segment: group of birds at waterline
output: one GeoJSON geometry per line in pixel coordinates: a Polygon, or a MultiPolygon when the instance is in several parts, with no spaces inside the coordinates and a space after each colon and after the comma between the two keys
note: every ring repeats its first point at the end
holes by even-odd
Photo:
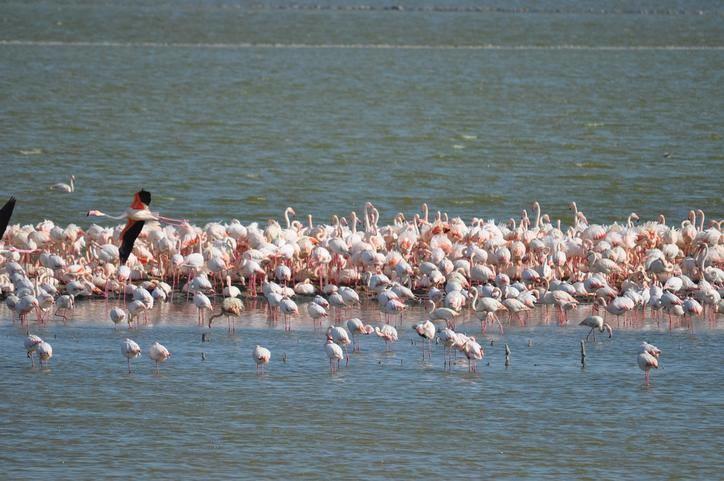
{"type": "MultiPolygon", "coordinates": [[[[46,323],[51,315],[66,320],[80,297],[116,298],[120,304],[111,310],[112,321],[137,325],[156,304],[177,295],[192,301],[198,310],[198,321],[211,328],[213,319],[225,315],[231,332],[244,307],[242,297],[257,299],[260,289],[271,320],[283,317],[286,331],[300,314],[295,298],[308,298],[306,312],[316,325],[330,317],[339,322],[347,305],[360,303],[360,296],[378,301],[381,320],[377,328],[352,319],[346,325],[353,336],[375,333],[389,344],[397,340],[396,319],[399,324],[410,303],[425,302],[427,319],[414,325],[414,331],[428,343],[442,343],[447,352],[463,352],[472,371],[485,353],[475,338],[456,331],[456,323],[468,311],[479,320],[483,334],[491,323],[505,332],[499,313],[524,324],[534,307],[554,308],[558,325],[568,324],[568,312],[590,302],[591,315],[582,321],[591,334],[612,330],[610,316],[614,316],[619,326],[642,324],[647,315],[658,322],[666,316],[670,330],[675,320],[692,329],[694,315],[714,324],[722,307],[724,250],[720,221],[710,221],[707,229],[703,211],[693,211],[682,223],[667,224],[665,219],[637,224],[638,216],[633,212],[623,224],[593,225],[572,202],[573,225],[564,229],[533,203],[534,219],[523,210],[520,218],[500,223],[475,217],[468,223],[440,212],[431,220],[426,204],[409,220],[400,212],[389,225],[379,226],[379,212],[370,202],[365,205],[361,216],[333,217],[331,224],[315,224],[310,214],[305,225],[297,220],[291,207],[284,212],[285,227],[272,218],[264,225],[235,221],[194,226],[185,220],[170,219],[150,210],[151,194],[143,190],[135,194],[131,206],[117,217],[92,209],[87,215],[126,220],[125,226],[58,226],[47,219],[35,225],[8,225],[16,201],[12,198],[0,212],[2,244],[0,248],[0,284],[7,306],[26,324],[29,313],[35,311],[37,322],[46,323]],[[220,311],[206,319],[216,294],[223,295],[220,311]]],[[[343,326],[329,327],[324,348],[333,371],[347,355],[343,352],[352,341],[343,326]]],[[[268,362],[271,354],[261,346],[253,353],[258,369],[268,362]]],[[[645,353],[659,359],[644,348],[637,362],[646,372],[659,363],[641,359],[645,353]]],[[[130,360],[136,351],[124,341],[123,355],[130,360]]],[[[53,354],[35,347],[43,362],[53,354]]]]}

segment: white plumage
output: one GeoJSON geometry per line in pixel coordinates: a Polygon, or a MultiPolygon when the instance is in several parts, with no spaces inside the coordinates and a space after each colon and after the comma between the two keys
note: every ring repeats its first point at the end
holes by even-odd
{"type": "Polygon", "coordinates": [[[121,352],[123,356],[127,358],[128,364],[128,368],[130,374],[131,372],[130,363],[130,359],[139,357],[141,354],[141,349],[139,345],[134,341],[130,339],[126,338],[121,344],[121,352]]]}
{"type": "MultiPolygon", "coordinates": [[[[158,371],[159,363],[163,362],[168,359],[171,355],[168,349],[164,346],[157,342],[154,342],[149,349],[149,357],[156,363],[156,367],[158,371]]],[[[140,355],[140,348],[139,353],[140,355]]]]}
{"type": "Polygon", "coordinates": [[[339,367],[339,362],[344,356],[343,350],[339,345],[335,344],[332,337],[328,335],[327,337],[327,341],[324,347],[330,363],[330,371],[335,372],[339,367]],[[336,361],[336,368],[334,365],[334,361],[336,361]]]}
{"type": "Polygon", "coordinates": [[[38,347],[43,341],[39,336],[30,334],[25,338],[24,342],[24,346],[26,350],[28,356],[31,360],[32,367],[34,365],[34,359],[33,354],[37,349],[38,347]]]}
{"type": "Polygon", "coordinates": [[[264,365],[270,361],[271,354],[270,350],[261,346],[256,345],[252,353],[252,356],[256,364],[257,368],[257,372],[263,373],[264,369],[264,365]]]}

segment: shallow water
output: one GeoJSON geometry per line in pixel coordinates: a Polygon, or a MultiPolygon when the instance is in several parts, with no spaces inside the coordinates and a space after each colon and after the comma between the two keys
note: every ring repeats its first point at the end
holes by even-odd
{"type": "MultiPolygon", "coordinates": [[[[51,473],[58,479],[87,479],[95,477],[250,478],[288,478],[441,479],[445,478],[556,479],[715,479],[722,470],[722,394],[724,355],[719,347],[724,335],[721,323],[696,322],[693,334],[675,324],[672,333],[648,319],[643,327],[614,329],[614,339],[600,338],[587,346],[587,367],[580,367],[579,341],[588,332],[573,320],[567,328],[545,323],[537,311],[525,327],[515,322],[502,336],[492,328],[482,338],[486,356],[473,374],[461,360],[449,373],[443,369],[442,347],[435,344],[430,361],[423,361],[417,336],[409,326],[424,316],[419,306],[406,313],[398,342],[388,354],[376,336],[361,337],[361,353],[351,355],[351,364],[330,375],[322,331],[315,331],[306,313],[294,322],[294,331],[286,334],[280,325],[268,325],[264,311],[250,303],[233,336],[227,333],[224,321],[213,327],[210,342],[202,343],[194,306],[185,303],[160,305],[140,329],[112,328],[103,301],[81,302],[69,324],[55,323],[31,330],[51,343],[55,352],[48,368],[31,368],[22,346],[25,330],[11,323],[4,305],[0,311],[0,360],[4,374],[0,380],[0,409],[4,412],[0,452],[4,474],[10,479],[25,479],[51,473]],[[652,372],[652,385],[646,388],[636,362],[639,343],[645,339],[662,348],[661,368],[652,372]],[[256,343],[269,347],[273,357],[265,375],[257,377],[251,351],[256,343]],[[146,351],[156,339],[173,353],[157,375],[146,351]],[[126,336],[138,341],[144,354],[133,362],[130,376],[119,345],[126,336]],[[511,366],[504,367],[504,343],[511,347],[511,366]]],[[[377,324],[380,315],[373,304],[344,313],[377,324]]],[[[480,334],[479,323],[469,319],[457,325],[460,331],[480,334]]],[[[575,320],[587,314],[582,307],[575,320]]]]}

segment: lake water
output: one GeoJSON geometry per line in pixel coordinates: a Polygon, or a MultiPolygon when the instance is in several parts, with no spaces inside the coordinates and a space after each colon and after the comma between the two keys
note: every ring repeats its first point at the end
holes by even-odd
{"type": "MultiPolygon", "coordinates": [[[[19,197],[13,222],[36,223],[45,218],[86,227],[88,208],[120,213],[140,186],[154,192],[153,207],[196,223],[237,218],[245,222],[279,218],[287,204],[324,221],[373,201],[387,223],[398,210],[412,215],[423,201],[454,216],[508,219],[538,199],[546,212],[569,223],[568,201],[575,200],[591,221],[612,222],[635,210],[645,219],[661,213],[678,222],[692,208],[703,208],[708,217],[722,218],[724,11],[719,1],[500,2],[236,2],[196,1],[158,2],[140,1],[7,1],[0,6],[0,150],[4,179],[0,195],[19,197]],[[69,196],[46,190],[73,172],[78,190],[69,196]]],[[[406,315],[400,342],[386,355],[378,338],[364,338],[349,367],[330,376],[321,334],[302,321],[290,335],[266,323],[263,311],[247,311],[235,337],[216,326],[210,343],[201,343],[193,306],[166,304],[150,325],[130,334],[145,350],[129,376],[118,346],[128,332],[110,328],[102,303],[81,303],[72,322],[36,330],[56,350],[49,369],[31,369],[22,346],[24,331],[13,325],[3,305],[0,329],[0,478],[344,479],[647,479],[717,479],[724,468],[722,324],[697,323],[694,334],[652,323],[615,332],[615,338],[588,347],[588,366],[581,370],[578,349],[584,328],[539,324],[540,313],[530,327],[513,327],[487,351],[476,375],[462,365],[445,373],[438,345],[430,362],[423,362],[409,325],[424,317],[419,308],[406,315]],[[664,349],[661,365],[648,389],[636,364],[637,346],[645,338],[664,349]],[[273,350],[268,374],[257,378],[249,353],[257,342],[273,350]],[[156,376],[146,351],[156,338],[174,353],[156,376]],[[512,347],[512,366],[503,366],[503,343],[512,347]]],[[[376,321],[377,312],[366,306],[360,317],[376,321]]],[[[470,333],[479,329],[474,322],[461,326],[470,333]]]]}
{"type": "MultiPolygon", "coordinates": [[[[249,305],[233,336],[227,333],[224,321],[213,327],[209,342],[202,342],[194,306],[183,302],[156,306],[148,325],[137,329],[113,328],[103,301],[81,302],[69,324],[55,323],[31,330],[51,343],[55,352],[48,368],[31,368],[22,344],[26,331],[9,321],[9,311],[2,305],[0,407],[3,414],[0,458],[7,479],[30,479],[52,473],[56,479],[126,478],[293,479],[432,479],[493,477],[497,479],[716,479],[721,471],[723,356],[720,345],[724,338],[721,323],[696,322],[693,334],[676,324],[672,332],[650,320],[635,328],[615,329],[613,338],[588,344],[585,370],[580,365],[579,341],[588,331],[576,321],[587,314],[583,306],[566,328],[544,323],[538,310],[524,327],[515,321],[502,337],[492,328],[481,338],[486,354],[473,374],[462,360],[450,371],[443,370],[442,346],[434,345],[431,360],[423,361],[417,335],[409,326],[425,317],[420,307],[414,306],[398,329],[400,339],[388,353],[377,336],[361,337],[361,351],[335,374],[330,374],[321,330],[315,331],[306,313],[296,320],[291,334],[268,321],[261,305],[249,305]],[[660,369],[654,371],[648,388],[636,363],[639,343],[645,339],[663,349],[660,369]],[[126,336],[135,339],[144,351],[129,374],[119,344],[126,336]],[[257,343],[270,348],[273,357],[265,375],[257,376],[250,352],[257,343]],[[173,353],[157,375],[147,349],[157,339],[173,353]],[[504,366],[504,344],[512,350],[510,367],[504,366]]],[[[373,303],[344,313],[377,325],[380,317],[373,303]]],[[[480,335],[480,323],[467,317],[457,325],[460,331],[480,335]]]]}
{"type": "Polygon", "coordinates": [[[18,196],[17,222],[36,222],[44,216],[60,222],[86,223],[83,214],[92,207],[116,214],[128,205],[131,193],[143,187],[155,193],[153,207],[197,223],[234,218],[247,222],[280,216],[289,204],[301,215],[313,213],[326,223],[333,213],[345,215],[372,200],[387,223],[399,210],[411,215],[423,201],[454,216],[508,219],[539,199],[545,211],[570,223],[567,203],[574,199],[590,219],[605,223],[624,218],[634,209],[646,219],[662,213],[678,221],[693,207],[720,219],[724,214],[721,183],[724,103],[720,88],[724,69],[724,10],[719,2],[643,2],[635,7],[619,2],[402,2],[405,11],[385,11],[386,2],[328,2],[328,8],[314,8],[315,2],[261,2],[257,3],[112,1],[89,2],[6,2],[0,11],[0,153],[7,178],[0,192],[18,196]],[[47,193],[48,185],[64,180],[71,172],[77,176],[78,191],[71,196],[47,193]]]}

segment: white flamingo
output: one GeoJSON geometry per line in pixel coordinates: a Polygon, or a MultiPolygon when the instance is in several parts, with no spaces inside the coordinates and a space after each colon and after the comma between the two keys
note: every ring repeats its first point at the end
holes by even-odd
{"type": "Polygon", "coordinates": [[[297,304],[292,300],[285,296],[279,303],[279,307],[284,319],[286,331],[291,331],[291,323],[289,320],[289,316],[297,316],[299,313],[297,304]]]}
{"type": "Polygon", "coordinates": [[[639,368],[645,372],[645,382],[647,386],[649,384],[650,374],[650,369],[654,368],[658,369],[658,358],[646,351],[642,351],[638,356],[637,361],[639,368]]]}
{"type": "Polygon", "coordinates": [[[319,321],[321,327],[321,319],[327,317],[328,315],[327,311],[324,307],[320,305],[315,302],[309,302],[307,305],[307,311],[313,321],[315,329],[317,328],[317,322],[319,321]]]}
{"type": "Polygon", "coordinates": [[[595,329],[598,329],[601,333],[607,330],[609,334],[609,338],[613,337],[612,336],[612,329],[610,325],[604,322],[603,317],[594,315],[587,317],[579,323],[579,325],[589,327],[591,328],[586,337],[586,341],[593,332],[593,340],[595,343],[595,329]]]}
{"type": "Polygon", "coordinates": [[[38,335],[29,334],[24,341],[24,346],[27,353],[27,357],[31,359],[31,364],[34,368],[34,359],[33,354],[37,349],[38,347],[43,341],[38,335]]]}
{"type": "Polygon", "coordinates": [[[374,328],[370,325],[365,325],[360,319],[356,318],[352,318],[347,321],[347,328],[352,335],[353,345],[353,352],[360,352],[360,347],[358,337],[360,335],[368,335],[374,333],[374,328]]]}
{"type": "Polygon", "coordinates": [[[113,307],[110,311],[109,315],[111,320],[114,324],[114,327],[120,323],[125,321],[127,317],[126,312],[122,308],[118,307],[113,307]]]}
{"type": "Polygon", "coordinates": [[[212,311],[212,305],[210,299],[206,295],[201,292],[194,292],[193,302],[198,311],[198,315],[197,320],[199,325],[203,325],[205,318],[205,311],[212,311]]]}
{"type": "Polygon", "coordinates": [[[330,366],[330,372],[334,373],[339,367],[339,362],[344,356],[342,348],[334,342],[332,337],[328,335],[326,343],[324,347],[329,360],[330,366]],[[334,361],[336,361],[336,368],[334,365],[334,361]]]}
{"type": "Polygon", "coordinates": [[[423,338],[422,351],[424,360],[425,356],[426,346],[428,346],[428,357],[431,357],[431,340],[435,337],[436,329],[434,324],[430,320],[426,320],[426,321],[416,324],[413,328],[420,337],[423,338]]]}
{"type": "Polygon", "coordinates": [[[130,339],[126,338],[121,344],[121,351],[123,356],[127,358],[128,366],[128,370],[129,374],[131,373],[130,360],[133,358],[138,358],[141,354],[141,349],[137,343],[130,339]]]}
{"type": "Polygon", "coordinates": [[[44,341],[37,345],[37,350],[38,355],[41,368],[45,362],[47,366],[47,361],[52,357],[53,353],[52,346],[48,343],[44,341]]]}
{"type": "Polygon", "coordinates": [[[384,340],[386,345],[386,351],[390,351],[390,344],[398,341],[398,334],[396,328],[388,324],[383,324],[382,328],[378,327],[375,327],[375,334],[384,340]]]}
{"type": "Polygon", "coordinates": [[[481,345],[476,341],[475,337],[470,336],[467,340],[462,346],[462,350],[468,360],[469,372],[477,372],[477,361],[482,359],[484,355],[484,352],[481,345]]]}
{"type": "Polygon", "coordinates": [[[168,349],[164,346],[157,342],[154,342],[149,349],[149,357],[156,363],[156,369],[157,373],[159,369],[159,364],[166,361],[171,355],[168,349]]]}
{"type": "Polygon", "coordinates": [[[264,373],[264,366],[269,363],[271,355],[269,349],[256,345],[252,352],[252,356],[256,364],[257,374],[264,373]]]}
{"type": "Polygon", "coordinates": [[[351,340],[348,333],[343,327],[337,326],[330,326],[327,331],[327,336],[331,336],[335,343],[341,346],[344,351],[346,360],[345,366],[349,364],[349,355],[347,351],[347,346],[351,344],[351,340]]]}

